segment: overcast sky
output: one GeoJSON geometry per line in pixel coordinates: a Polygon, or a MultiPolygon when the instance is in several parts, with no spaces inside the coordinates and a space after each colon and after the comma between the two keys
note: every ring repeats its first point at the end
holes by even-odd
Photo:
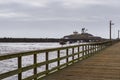
{"type": "Polygon", "coordinates": [[[92,34],[96,36],[100,36],[106,38],[110,37],[109,36],[109,21],[111,20],[116,24],[112,26],[112,37],[116,38],[117,36],[117,30],[120,29],[120,0],[0,0],[0,37],[12,37],[37,38],[60,38],[66,35],[72,34],[73,31],[79,31],[77,32],[81,33],[81,28],[85,28],[89,30],[87,32],[92,34]]]}

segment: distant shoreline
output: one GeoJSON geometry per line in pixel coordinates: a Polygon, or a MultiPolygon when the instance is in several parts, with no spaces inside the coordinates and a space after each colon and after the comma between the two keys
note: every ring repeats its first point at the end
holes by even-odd
{"type": "Polygon", "coordinates": [[[14,42],[12,43],[17,42],[60,42],[61,39],[53,38],[0,38],[0,42],[14,42]]]}
{"type": "MultiPolygon", "coordinates": [[[[12,42],[10,43],[19,42],[17,43],[24,42],[62,42],[60,41],[68,42],[66,41],[73,42],[82,41],[86,42],[93,41],[91,42],[97,41],[101,41],[101,39],[97,39],[93,38],[89,39],[90,38],[84,39],[70,39],[56,38],[0,38],[0,42],[4,42],[2,43],[7,42],[12,42]]],[[[102,40],[104,40],[103,38],[102,40]]]]}

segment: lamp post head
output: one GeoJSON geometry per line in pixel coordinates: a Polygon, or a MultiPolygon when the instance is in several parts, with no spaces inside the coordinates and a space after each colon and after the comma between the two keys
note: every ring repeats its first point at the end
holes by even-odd
{"type": "Polygon", "coordinates": [[[113,24],[111,19],[110,21],[110,25],[114,25],[114,22],[113,24]]]}
{"type": "Polygon", "coordinates": [[[114,23],[111,23],[111,25],[114,25],[114,23]]]}

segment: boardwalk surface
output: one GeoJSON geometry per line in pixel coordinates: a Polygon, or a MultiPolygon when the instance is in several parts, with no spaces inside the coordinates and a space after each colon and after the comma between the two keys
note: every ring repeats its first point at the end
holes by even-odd
{"type": "Polygon", "coordinates": [[[80,62],[76,63],[73,65],[68,67],[49,76],[42,80],[120,80],[120,43],[118,43],[114,45],[100,52],[100,53],[93,56],[87,59],[80,62]]]}

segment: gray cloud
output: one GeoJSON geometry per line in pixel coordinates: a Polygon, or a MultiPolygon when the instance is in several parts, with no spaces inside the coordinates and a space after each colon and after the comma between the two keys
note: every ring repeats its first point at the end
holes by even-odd
{"type": "Polygon", "coordinates": [[[82,27],[85,27],[89,30],[87,31],[95,35],[104,37],[108,37],[109,23],[108,25],[109,20],[113,20],[115,24],[113,29],[114,37],[116,37],[117,36],[115,30],[119,29],[120,22],[119,24],[120,12],[119,10],[120,6],[120,1],[118,0],[73,0],[1,0],[0,3],[0,25],[1,23],[0,30],[0,37],[5,37],[3,36],[10,37],[61,37],[67,34],[69,34],[76,30],[80,32],[82,27]]]}

